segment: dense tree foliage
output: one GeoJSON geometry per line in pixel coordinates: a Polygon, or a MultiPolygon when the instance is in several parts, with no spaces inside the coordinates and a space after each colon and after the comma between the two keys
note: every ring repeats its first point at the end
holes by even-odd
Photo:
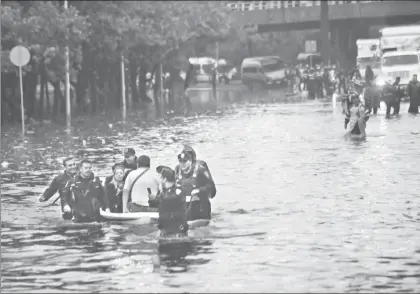
{"type": "MultiPolygon", "coordinates": [[[[26,116],[36,119],[63,119],[65,111],[65,67],[64,49],[67,44],[70,48],[72,113],[76,115],[87,113],[100,113],[119,106],[121,99],[121,57],[126,63],[126,92],[128,99],[133,106],[149,100],[146,89],[146,73],[151,72],[157,74],[160,63],[175,78],[180,71],[188,68],[187,58],[191,56],[215,55],[214,48],[216,42],[220,43],[220,56],[231,60],[237,65],[245,56],[263,54],[279,54],[279,50],[290,52],[295,43],[286,33],[279,38],[261,36],[237,28],[229,10],[221,2],[213,1],[198,2],[188,1],[69,1],[69,8],[65,11],[62,1],[2,1],[1,8],[2,46],[1,64],[2,68],[2,123],[20,120],[19,109],[20,105],[17,69],[10,63],[9,56],[10,51],[15,45],[22,44],[31,51],[30,64],[24,67],[24,91],[26,116]]],[[[155,94],[160,90],[159,77],[156,75],[155,94]]]]}

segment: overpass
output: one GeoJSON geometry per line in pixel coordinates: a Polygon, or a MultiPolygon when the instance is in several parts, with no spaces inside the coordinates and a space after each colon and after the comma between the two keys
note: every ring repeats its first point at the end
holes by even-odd
{"type": "Polygon", "coordinates": [[[334,59],[345,65],[355,60],[356,48],[355,40],[359,38],[368,38],[369,27],[380,25],[396,25],[420,22],[420,2],[414,1],[353,1],[321,1],[328,4],[323,6],[320,1],[230,1],[226,4],[239,24],[252,29],[259,33],[281,31],[291,31],[317,29],[321,28],[321,53],[325,61],[330,59],[330,47],[334,48],[334,59]]]}

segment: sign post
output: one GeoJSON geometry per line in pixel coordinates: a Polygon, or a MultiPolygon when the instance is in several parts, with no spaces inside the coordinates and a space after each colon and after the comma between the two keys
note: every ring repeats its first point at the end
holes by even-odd
{"type": "Polygon", "coordinates": [[[23,89],[22,68],[24,66],[28,64],[30,60],[30,54],[27,48],[23,46],[19,45],[13,48],[10,53],[10,59],[13,64],[19,68],[20,89],[21,103],[21,108],[22,130],[22,136],[26,135],[25,134],[25,121],[24,110],[23,89]]]}

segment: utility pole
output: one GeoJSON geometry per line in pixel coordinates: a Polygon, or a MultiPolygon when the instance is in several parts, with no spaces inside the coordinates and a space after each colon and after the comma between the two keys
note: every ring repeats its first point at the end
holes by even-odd
{"type": "Polygon", "coordinates": [[[122,52],[120,57],[121,75],[121,84],[122,110],[122,114],[123,120],[125,123],[126,117],[126,96],[125,77],[125,62],[123,53],[122,52]]]}
{"type": "MultiPolygon", "coordinates": [[[[71,107],[70,86],[70,66],[69,55],[68,36],[67,38],[67,42],[65,48],[65,89],[66,109],[66,125],[68,130],[72,129],[71,128],[71,107]]],[[[66,0],[64,2],[64,9],[67,10],[68,8],[68,1],[66,0]]]]}

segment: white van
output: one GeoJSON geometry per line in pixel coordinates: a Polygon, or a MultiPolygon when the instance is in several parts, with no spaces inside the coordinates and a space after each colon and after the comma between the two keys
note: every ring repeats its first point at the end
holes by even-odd
{"type": "Polygon", "coordinates": [[[260,89],[260,88],[276,86],[283,86],[285,81],[286,73],[286,68],[284,63],[279,57],[273,56],[267,56],[265,57],[255,57],[245,58],[242,63],[241,68],[241,78],[243,83],[253,89],[256,88],[260,89]]]}
{"type": "Polygon", "coordinates": [[[216,59],[209,57],[191,57],[193,58],[189,58],[190,65],[191,64],[192,64],[194,68],[194,72],[196,79],[197,82],[211,82],[213,69],[216,63],[216,59]]]}

